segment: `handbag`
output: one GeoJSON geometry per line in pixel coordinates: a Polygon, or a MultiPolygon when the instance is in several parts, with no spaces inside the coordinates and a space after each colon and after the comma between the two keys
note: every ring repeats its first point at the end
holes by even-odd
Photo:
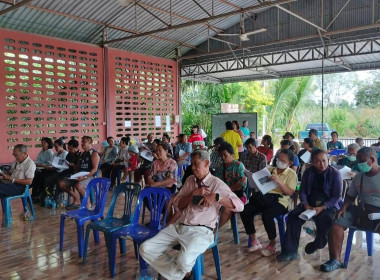
{"type": "MultiPolygon", "coordinates": [[[[370,220],[368,217],[369,214],[374,213],[380,213],[380,207],[364,203],[364,202],[359,201],[357,209],[357,214],[356,219],[354,225],[358,228],[375,232],[380,224],[380,221],[376,220],[370,220]]],[[[362,174],[361,179],[359,195],[361,194],[363,186],[363,180],[364,174],[362,174]]]]}

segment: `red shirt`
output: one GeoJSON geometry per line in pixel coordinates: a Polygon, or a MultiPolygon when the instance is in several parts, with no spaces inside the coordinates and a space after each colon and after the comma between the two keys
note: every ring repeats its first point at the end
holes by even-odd
{"type": "Polygon", "coordinates": [[[130,171],[135,171],[137,169],[138,165],[138,159],[136,154],[134,154],[128,161],[129,164],[128,169],[130,171]]]}
{"type": "Polygon", "coordinates": [[[193,134],[189,137],[188,142],[191,143],[198,141],[204,141],[202,135],[198,133],[194,134],[193,134]]]}
{"type": "Polygon", "coordinates": [[[268,164],[270,163],[273,156],[273,150],[268,147],[266,150],[263,146],[259,146],[258,148],[257,146],[257,150],[265,155],[266,155],[267,160],[268,164]]]}

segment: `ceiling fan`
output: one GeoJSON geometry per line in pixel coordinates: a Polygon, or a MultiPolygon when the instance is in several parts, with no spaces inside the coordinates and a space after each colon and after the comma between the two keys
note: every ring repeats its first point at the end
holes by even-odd
{"type": "Polygon", "coordinates": [[[220,33],[217,35],[222,36],[239,36],[240,40],[243,41],[249,41],[249,40],[248,36],[256,34],[267,31],[267,29],[266,28],[262,28],[257,30],[246,32],[245,33],[244,22],[244,16],[242,13],[240,16],[240,33],[238,34],[232,34],[220,33]]]}

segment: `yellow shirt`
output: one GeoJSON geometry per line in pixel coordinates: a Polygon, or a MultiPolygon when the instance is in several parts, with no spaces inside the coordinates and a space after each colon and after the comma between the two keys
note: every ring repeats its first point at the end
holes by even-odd
{"type": "MultiPolygon", "coordinates": [[[[288,187],[294,190],[295,190],[298,182],[298,179],[296,174],[294,170],[288,167],[281,174],[277,174],[277,168],[275,167],[269,167],[268,170],[274,175],[278,175],[279,180],[285,184],[288,187]]],[[[280,194],[283,196],[279,199],[279,203],[283,205],[286,208],[288,208],[289,202],[289,196],[284,194],[280,187],[277,187],[269,192],[269,193],[280,194]]]]}
{"type": "Polygon", "coordinates": [[[234,155],[236,160],[240,159],[239,158],[238,149],[238,147],[243,145],[240,135],[232,130],[228,130],[222,134],[221,137],[227,142],[231,144],[234,150],[234,155]]]}
{"type": "Polygon", "coordinates": [[[319,138],[318,137],[315,141],[314,147],[317,148],[318,148],[322,150],[327,151],[327,147],[325,142],[319,138]]]}

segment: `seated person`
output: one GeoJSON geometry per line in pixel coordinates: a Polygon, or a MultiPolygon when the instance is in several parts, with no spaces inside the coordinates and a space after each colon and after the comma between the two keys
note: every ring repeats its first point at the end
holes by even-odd
{"type": "MultiPolygon", "coordinates": [[[[280,142],[281,148],[281,149],[277,151],[277,152],[273,160],[273,164],[272,162],[273,167],[276,167],[277,162],[277,158],[280,151],[284,149],[289,149],[293,151],[294,153],[294,149],[293,142],[289,140],[283,140],[280,142]]],[[[291,166],[289,167],[292,168],[296,173],[299,166],[300,166],[299,159],[297,155],[295,155],[294,158],[294,160],[291,166]]]]}
{"type": "MultiPolygon", "coordinates": [[[[123,161],[127,162],[127,171],[124,175],[124,177],[120,180],[123,181],[127,180],[128,175],[130,179],[131,182],[132,180],[132,179],[130,175],[137,170],[138,166],[138,159],[139,151],[137,147],[138,146],[132,145],[128,147],[128,158],[127,158],[123,161]]],[[[134,177],[133,180],[134,182],[134,177]]]]}
{"type": "Polygon", "coordinates": [[[318,131],[315,129],[311,129],[309,130],[309,134],[308,136],[314,140],[314,147],[322,150],[327,151],[327,149],[326,144],[324,140],[320,138],[318,138],[318,131]]]}
{"type": "Polygon", "coordinates": [[[177,176],[177,169],[178,167],[176,161],[169,157],[169,145],[165,144],[158,144],[156,150],[156,154],[157,152],[158,159],[154,160],[147,182],[148,187],[164,187],[170,189],[172,194],[176,192],[176,188],[177,182],[176,180],[177,176]]]}
{"type": "Polygon", "coordinates": [[[79,158],[78,164],[76,172],[89,172],[89,174],[85,176],[78,177],[77,179],[67,179],[61,180],[58,184],[59,188],[64,191],[68,193],[73,197],[74,201],[66,207],[69,210],[76,209],[80,207],[80,197],[84,197],[85,189],[90,181],[94,178],[95,173],[97,172],[100,160],[99,154],[92,147],[93,139],[89,136],[83,136],[81,140],[81,146],[83,150],[79,158]],[[73,187],[79,192],[79,197],[76,193],[72,188],[73,187]]]}
{"type": "Polygon", "coordinates": [[[303,145],[302,143],[304,149],[303,149],[299,152],[298,157],[300,161],[301,165],[302,164],[306,163],[300,158],[308,151],[311,154],[314,149],[314,140],[311,138],[304,138],[304,140],[303,145]]]}
{"type": "MultiPolygon", "coordinates": [[[[221,207],[237,212],[242,211],[244,206],[240,200],[230,189],[224,182],[210,174],[209,169],[209,155],[207,151],[201,150],[195,150],[191,156],[191,164],[194,172],[194,176],[190,176],[175,199],[174,203],[179,210],[184,212],[177,223],[171,224],[162,230],[154,237],[144,242],[140,247],[139,252],[142,258],[155,270],[168,280],[172,280],[183,279],[187,273],[191,272],[197,258],[201,254],[214,242],[214,230],[218,221],[219,213],[221,207]],[[175,244],[180,244],[181,249],[174,259],[164,252],[171,249],[175,244]],[[193,203],[195,197],[203,196],[197,204],[193,203]]],[[[146,276],[145,272],[140,272],[146,276]]]]}
{"type": "Polygon", "coordinates": [[[53,141],[47,137],[42,137],[41,140],[41,145],[42,149],[39,153],[35,162],[37,169],[35,170],[35,174],[33,179],[33,183],[31,184],[32,190],[32,196],[33,202],[39,202],[40,200],[39,196],[43,193],[45,184],[45,178],[49,176],[54,172],[50,170],[44,168],[50,166],[54,156],[54,152],[52,151],[53,145],[53,141]]]}
{"type": "Polygon", "coordinates": [[[288,220],[283,247],[283,251],[277,257],[277,261],[287,261],[299,258],[297,253],[302,225],[306,222],[298,216],[306,210],[315,210],[316,212],[312,219],[315,221],[317,232],[316,237],[314,241],[307,244],[304,251],[309,255],[320,249],[324,248],[327,243],[327,236],[332,224],[333,218],[336,212],[340,207],[342,200],[341,196],[342,192],[343,184],[342,178],[338,170],[328,165],[327,152],[321,149],[317,149],[312,152],[311,157],[312,166],[306,170],[302,178],[300,189],[300,199],[301,203],[292,211],[288,214],[288,220]]]}
{"type": "Polygon", "coordinates": [[[357,156],[358,166],[361,172],[354,177],[353,181],[346,194],[344,204],[336,214],[336,218],[329,234],[329,248],[330,260],[320,266],[320,270],[327,272],[343,267],[341,260],[342,245],[344,237],[344,231],[348,228],[356,228],[380,233],[379,220],[368,220],[368,214],[373,213],[380,213],[380,168],[376,161],[377,156],[375,151],[371,148],[365,147],[358,151],[357,156]],[[354,203],[357,198],[360,204],[357,207],[354,203]]]}
{"type": "Polygon", "coordinates": [[[352,177],[356,176],[355,175],[355,172],[359,172],[360,171],[358,167],[356,157],[357,153],[360,148],[359,144],[353,143],[347,146],[347,153],[346,157],[339,159],[337,164],[341,166],[346,166],[352,169],[353,173],[352,172],[352,177]]]}
{"type": "Polygon", "coordinates": [[[365,147],[364,144],[364,139],[362,137],[358,137],[355,139],[355,143],[359,145],[360,147],[361,148],[365,147]]]}
{"type": "Polygon", "coordinates": [[[202,134],[200,133],[199,126],[197,125],[193,125],[192,130],[191,128],[191,132],[192,134],[190,136],[188,140],[189,143],[192,143],[196,141],[204,141],[203,138],[202,134]]]}
{"type": "MultiPolygon", "coordinates": [[[[236,195],[238,197],[245,203],[246,201],[246,197],[244,192],[247,186],[247,178],[244,173],[245,166],[239,161],[235,159],[235,155],[234,150],[231,144],[227,142],[223,142],[219,147],[218,152],[220,153],[223,164],[219,165],[214,175],[225,182],[236,195]]],[[[231,218],[232,212],[228,209],[223,209],[221,216],[220,223],[220,228],[231,218]]]]}
{"type": "Polygon", "coordinates": [[[331,134],[332,140],[327,143],[327,149],[329,153],[333,150],[338,149],[345,149],[343,145],[339,140],[338,142],[338,132],[334,131],[331,134]]]}
{"type": "MultiPolygon", "coordinates": [[[[142,162],[138,168],[135,172],[134,177],[135,182],[140,184],[142,180],[143,177],[146,185],[148,178],[153,161],[151,161],[145,158],[143,158],[142,162]]],[[[150,145],[145,145],[141,148],[140,146],[140,154],[142,151],[142,149],[149,149],[153,154],[154,159],[158,159],[155,153],[156,146],[162,142],[158,139],[154,139],[150,145]]]]}
{"type": "Polygon", "coordinates": [[[189,161],[188,158],[190,155],[192,151],[192,149],[191,142],[190,144],[187,140],[187,135],[185,134],[180,134],[179,137],[179,142],[176,147],[175,152],[175,160],[177,161],[178,167],[182,167],[184,165],[189,165],[189,161]],[[181,156],[180,154],[181,152],[181,156]]]}
{"type": "Polygon", "coordinates": [[[261,146],[257,147],[257,150],[262,153],[266,156],[268,165],[269,165],[273,157],[273,146],[272,139],[270,135],[264,135],[261,141],[261,146]]]}
{"type": "Polygon", "coordinates": [[[116,180],[119,170],[123,170],[124,175],[125,177],[128,172],[128,165],[126,161],[125,160],[129,158],[128,149],[128,147],[130,139],[129,137],[122,137],[120,141],[120,146],[118,150],[118,155],[116,159],[112,165],[111,178],[111,182],[110,191],[114,188],[116,180]]]}
{"type": "Polygon", "coordinates": [[[291,169],[289,167],[294,159],[294,153],[288,149],[282,149],[279,155],[277,167],[270,167],[269,170],[272,175],[268,178],[274,182],[279,186],[264,195],[260,192],[254,192],[248,203],[244,206],[244,210],[241,214],[242,221],[244,225],[246,232],[252,239],[252,246],[247,250],[252,252],[262,248],[260,241],[256,239],[254,221],[254,216],[262,212],[262,218],[264,226],[268,236],[269,242],[268,246],[260,252],[264,256],[269,256],[275,253],[276,237],[276,227],[274,219],[278,215],[287,213],[287,209],[289,204],[289,199],[296,188],[297,184],[297,174],[291,169]]]}
{"type": "Polygon", "coordinates": [[[293,144],[294,148],[294,152],[296,156],[300,151],[300,144],[299,146],[298,142],[294,141],[295,137],[291,132],[287,132],[283,135],[283,139],[286,140],[290,140],[293,144]]]}
{"type": "Polygon", "coordinates": [[[13,155],[15,159],[11,166],[11,174],[7,174],[3,173],[0,174],[0,179],[2,179],[0,183],[0,199],[12,196],[21,195],[25,192],[26,185],[31,185],[32,183],[36,168],[35,164],[28,155],[27,150],[27,146],[23,144],[17,144],[13,150],[13,155]]]}
{"type": "Polygon", "coordinates": [[[170,157],[173,158],[174,158],[173,146],[171,145],[170,141],[170,137],[167,133],[163,133],[162,139],[162,143],[164,144],[168,144],[170,149],[169,154],[170,157]]]}
{"type": "Polygon", "coordinates": [[[101,165],[102,177],[105,178],[109,178],[111,177],[111,173],[113,166],[114,161],[117,159],[118,153],[118,148],[115,144],[114,138],[112,137],[108,137],[107,140],[108,146],[105,147],[100,159],[101,165]]]}
{"type": "Polygon", "coordinates": [[[267,166],[267,160],[265,155],[261,153],[257,150],[257,142],[256,140],[252,138],[248,138],[246,142],[245,141],[245,146],[247,150],[248,151],[244,153],[242,157],[242,162],[247,170],[248,170],[253,173],[263,169],[267,166]]]}
{"type": "Polygon", "coordinates": [[[211,169],[213,174],[214,173],[219,165],[222,164],[222,160],[218,151],[220,145],[224,142],[225,142],[223,138],[221,137],[217,137],[214,141],[214,145],[212,151],[210,155],[210,171],[211,169]]]}

